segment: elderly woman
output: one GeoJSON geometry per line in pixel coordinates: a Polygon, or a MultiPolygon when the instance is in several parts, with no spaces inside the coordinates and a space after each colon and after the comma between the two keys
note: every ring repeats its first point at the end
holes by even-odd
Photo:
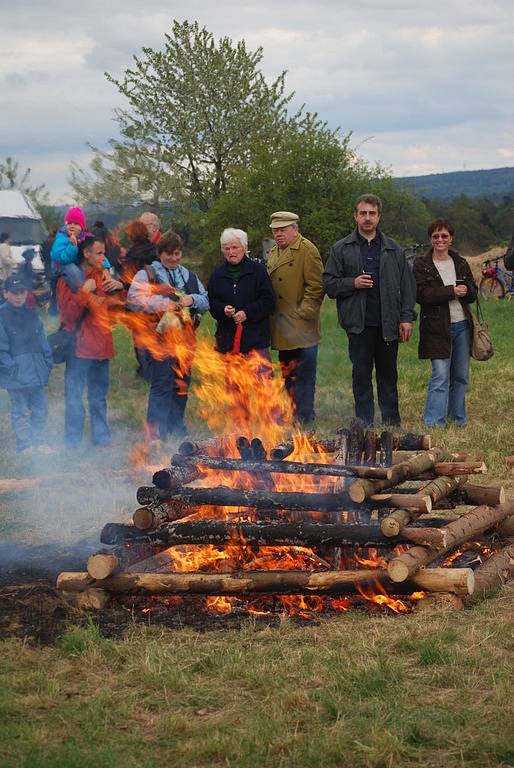
{"type": "Polygon", "coordinates": [[[208,284],[209,305],[211,314],[217,322],[216,331],[216,349],[223,353],[234,351],[244,354],[256,349],[263,357],[270,358],[269,350],[270,338],[269,319],[274,310],[275,299],[271,281],[263,264],[250,258],[247,253],[248,243],[247,233],[242,230],[230,228],[224,230],[219,239],[225,262],[214,270],[208,284]]]}
{"type": "Polygon", "coordinates": [[[433,221],[427,230],[432,244],[430,251],[415,260],[413,269],[417,285],[417,300],[421,306],[419,353],[420,359],[430,359],[432,364],[432,374],[429,382],[424,414],[424,422],[427,427],[444,426],[447,420],[462,426],[467,422],[465,397],[468,385],[470,353],[472,336],[472,318],[469,306],[477,298],[477,288],[468,263],[451,247],[454,233],[453,227],[449,221],[440,218],[433,221]]]}

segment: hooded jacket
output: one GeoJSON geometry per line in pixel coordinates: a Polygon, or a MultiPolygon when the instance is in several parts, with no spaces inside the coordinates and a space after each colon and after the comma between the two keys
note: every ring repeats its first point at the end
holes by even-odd
{"type": "Polygon", "coordinates": [[[0,307],[0,386],[9,389],[20,389],[26,387],[37,387],[46,385],[53,366],[53,360],[51,352],[44,330],[43,325],[36,312],[25,305],[18,308],[7,302],[0,307]]]}

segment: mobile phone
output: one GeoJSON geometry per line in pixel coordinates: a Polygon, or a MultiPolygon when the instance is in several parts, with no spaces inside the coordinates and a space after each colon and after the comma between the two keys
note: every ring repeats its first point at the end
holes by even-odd
{"type": "Polygon", "coordinates": [[[456,285],[461,285],[466,284],[466,280],[458,279],[456,279],[456,285]]]}

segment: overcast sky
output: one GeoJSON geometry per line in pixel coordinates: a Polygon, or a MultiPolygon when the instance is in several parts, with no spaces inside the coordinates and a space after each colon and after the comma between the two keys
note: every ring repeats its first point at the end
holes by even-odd
{"type": "Polygon", "coordinates": [[[242,0],[130,0],[71,4],[57,0],[0,0],[1,35],[0,54],[1,111],[0,130],[0,159],[10,155],[32,169],[32,181],[46,184],[57,202],[67,202],[72,197],[66,179],[71,158],[85,165],[90,157],[86,142],[102,147],[117,132],[112,109],[126,104],[113,85],[106,82],[104,70],[118,76],[144,47],[160,48],[173,19],[197,20],[217,37],[244,38],[252,51],[260,45],[264,48],[263,70],[270,79],[287,69],[286,90],[296,90],[296,104],[303,104],[343,132],[353,131],[353,144],[365,158],[389,166],[394,175],[412,175],[457,170],[514,166],[514,3],[510,0],[417,0],[360,0],[354,3],[343,0],[261,0],[247,3],[242,0]]]}

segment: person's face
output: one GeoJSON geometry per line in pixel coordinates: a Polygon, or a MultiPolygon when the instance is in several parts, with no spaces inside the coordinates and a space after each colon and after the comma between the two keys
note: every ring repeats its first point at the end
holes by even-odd
{"type": "Polygon", "coordinates": [[[442,228],[434,231],[431,236],[431,243],[435,254],[447,254],[448,249],[452,242],[452,237],[446,228],[442,228]]]}
{"type": "Polygon", "coordinates": [[[27,290],[19,291],[18,290],[14,291],[5,290],[4,295],[5,299],[12,305],[19,308],[25,304],[27,298],[28,292],[27,290]]]}
{"type": "Polygon", "coordinates": [[[373,237],[376,231],[380,219],[380,215],[377,206],[364,202],[358,204],[355,214],[353,215],[360,233],[365,236],[369,236],[373,237]]]}
{"type": "Polygon", "coordinates": [[[272,228],[272,233],[275,240],[277,244],[280,248],[285,248],[293,241],[297,234],[298,230],[295,225],[288,225],[288,226],[272,228]]]}
{"type": "Polygon", "coordinates": [[[96,269],[102,269],[105,257],[105,244],[99,241],[95,241],[90,248],[84,251],[84,257],[89,266],[96,269]]]}
{"type": "Polygon", "coordinates": [[[164,267],[168,269],[174,269],[178,265],[182,258],[182,250],[177,248],[172,253],[164,252],[166,251],[160,253],[160,260],[164,267]]]}
{"type": "Polygon", "coordinates": [[[222,251],[225,259],[229,264],[237,264],[241,262],[245,254],[245,248],[239,240],[234,238],[225,242],[222,247],[222,251]]]}
{"type": "Polygon", "coordinates": [[[150,214],[142,214],[138,220],[146,226],[150,241],[158,231],[158,226],[157,221],[154,215],[150,214]]]}
{"type": "Polygon", "coordinates": [[[78,223],[74,222],[67,222],[66,227],[68,235],[75,235],[75,237],[77,237],[81,234],[82,230],[81,226],[78,223]]]}

